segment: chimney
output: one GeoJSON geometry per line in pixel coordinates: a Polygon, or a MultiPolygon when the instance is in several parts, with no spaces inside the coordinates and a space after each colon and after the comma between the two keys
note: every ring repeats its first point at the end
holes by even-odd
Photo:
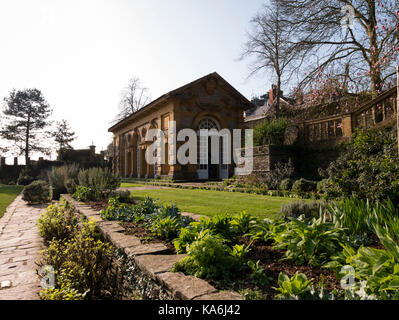
{"type": "Polygon", "coordinates": [[[1,157],[0,161],[0,165],[1,167],[6,166],[6,158],[5,157],[1,157]]]}
{"type": "Polygon", "coordinates": [[[95,152],[96,146],[92,145],[90,146],[89,146],[91,154],[94,155],[95,155],[95,152]]]}
{"type": "Polygon", "coordinates": [[[17,166],[18,164],[18,157],[14,157],[14,166],[17,166]]]}
{"type": "MultiPolygon", "coordinates": [[[[272,104],[275,99],[277,95],[277,85],[275,85],[273,84],[271,89],[269,91],[269,104],[272,104]]],[[[280,99],[283,95],[283,91],[280,90],[280,99]]]]}

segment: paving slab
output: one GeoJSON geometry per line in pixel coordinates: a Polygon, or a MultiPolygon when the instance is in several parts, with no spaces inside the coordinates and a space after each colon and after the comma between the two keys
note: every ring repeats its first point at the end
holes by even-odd
{"type": "Polygon", "coordinates": [[[20,194],[7,209],[5,215],[0,220],[0,281],[1,285],[0,292],[0,300],[34,300],[39,299],[40,286],[40,282],[36,272],[37,267],[36,262],[40,259],[39,251],[44,249],[44,244],[37,227],[37,219],[46,207],[46,205],[41,205],[29,206],[22,199],[20,194]]]}

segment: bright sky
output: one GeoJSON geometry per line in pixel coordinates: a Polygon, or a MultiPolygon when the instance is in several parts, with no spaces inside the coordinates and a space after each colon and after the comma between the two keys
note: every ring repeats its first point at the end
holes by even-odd
{"type": "Polygon", "coordinates": [[[259,0],[96,0],[0,0],[0,100],[12,89],[22,89],[32,87],[40,89],[54,110],[53,120],[67,119],[79,138],[72,144],[76,148],[87,148],[93,141],[98,150],[105,149],[112,137],[107,131],[116,113],[121,90],[132,76],[138,76],[150,90],[153,99],[171,90],[212,72],[217,72],[248,98],[265,93],[271,87],[271,78],[265,75],[247,80],[249,61],[238,61],[249,26],[249,21],[265,1],[259,0]]]}

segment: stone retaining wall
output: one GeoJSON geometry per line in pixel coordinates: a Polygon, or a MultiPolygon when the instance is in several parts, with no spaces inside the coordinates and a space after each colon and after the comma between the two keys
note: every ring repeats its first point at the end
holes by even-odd
{"type": "Polygon", "coordinates": [[[127,235],[123,234],[124,228],[116,221],[112,221],[102,220],[98,212],[83,203],[76,201],[69,195],[62,195],[62,197],[73,203],[79,213],[90,219],[95,220],[98,228],[103,238],[112,243],[115,249],[115,257],[114,270],[108,279],[104,279],[107,283],[113,297],[119,299],[134,299],[140,297],[145,299],[178,300],[241,300],[241,296],[238,293],[230,291],[219,291],[204,280],[178,272],[178,273],[170,272],[173,264],[183,258],[185,255],[168,254],[168,249],[163,243],[142,244],[139,238],[131,235],[127,235]]]}

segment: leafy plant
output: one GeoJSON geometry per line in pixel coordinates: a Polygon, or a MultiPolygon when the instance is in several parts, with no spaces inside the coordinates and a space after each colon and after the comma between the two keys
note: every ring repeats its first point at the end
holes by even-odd
{"type": "Polygon", "coordinates": [[[283,273],[279,273],[278,282],[279,288],[272,287],[276,290],[281,292],[275,296],[276,299],[289,300],[296,300],[309,298],[311,296],[310,292],[312,283],[312,279],[308,280],[305,274],[296,272],[294,276],[290,278],[290,277],[283,273]]]}
{"type": "Polygon", "coordinates": [[[188,274],[194,275],[200,278],[209,279],[221,279],[226,280],[230,279],[232,273],[238,267],[236,259],[229,254],[229,249],[218,236],[216,237],[208,233],[190,245],[186,257],[174,264],[172,270],[174,272],[184,272],[188,274]]]}
{"type": "Polygon", "coordinates": [[[154,236],[155,236],[161,239],[172,240],[178,236],[180,231],[181,227],[177,219],[169,216],[168,217],[161,219],[156,220],[151,224],[149,228],[154,236]]]}
{"type": "Polygon", "coordinates": [[[230,223],[233,228],[237,230],[238,233],[242,235],[245,234],[250,231],[250,230],[254,225],[256,223],[256,219],[245,211],[243,211],[236,215],[232,218],[230,223]]]}
{"type": "Polygon", "coordinates": [[[120,185],[121,178],[113,174],[109,169],[97,168],[92,168],[88,169],[79,171],[78,177],[79,185],[85,187],[90,188],[92,193],[92,200],[97,201],[107,198],[112,191],[117,189],[120,185]]]}
{"type": "Polygon", "coordinates": [[[275,236],[276,243],[275,248],[286,250],[284,259],[291,260],[300,265],[308,262],[311,265],[318,266],[325,263],[340,250],[340,242],[344,241],[344,230],[340,228],[335,228],[334,224],[327,222],[321,217],[318,219],[313,218],[309,223],[297,219],[287,223],[285,231],[275,236]]]}
{"type": "Polygon", "coordinates": [[[289,217],[297,218],[303,214],[306,218],[316,218],[320,216],[320,212],[322,214],[327,206],[326,203],[319,201],[312,201],[308,202],[302,201],[294,201],[283,205],[280,211],[280,215],[288,218],[289,217]]]}
{"type": "Polygon", "coordinates": [[[74,195],[73,193],[73,198],[77,199],[76,200],[84,202],[91,201],[95,200],[95,196],[93,192],[92,188],[83,186],[77,186],[74,195]]]}
{"type": "Polygon", "coordinates": [[[263,286],[264,286],[269,283],[271,279],[266,275],[264,267],[259,265],[260,261],[259,260],[255,263],[254,261],[250,260],[249,260],[247,264],[252,271],[252,273],[250,276],[251,281],[256,285],[263,286]]]}

